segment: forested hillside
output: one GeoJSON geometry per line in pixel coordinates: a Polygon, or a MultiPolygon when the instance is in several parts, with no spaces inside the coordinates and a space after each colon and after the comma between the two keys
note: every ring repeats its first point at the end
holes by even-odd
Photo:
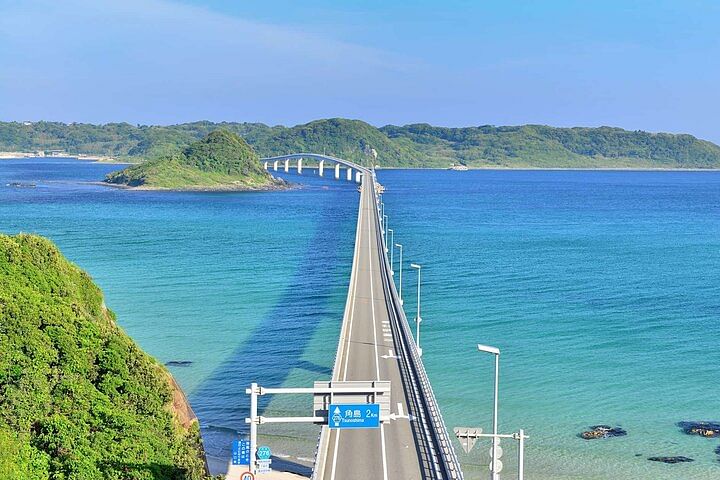
{"type": "Polygon", "coordinates": [[[0,479],[32,480],[62,479],[113,480],[198,480],[206,477],[197,422],[188,421],[186,408],[180,413],[178,398],[183,398],[165,368],[145,353],[116,325],[114,314],[105,307],[102,293],[86,273],[67,260],[49,240],[37,236],[21,234],[13,237],[0,235],[0,479]]]}
{"type": "Polygon", "coordinates": [[[100,125],[41,122],[27,124],[16,122],[0,122],[0,151],[26,151],[60,149],[70,153],[95,154],[140,161],[176,152],[213,131],[221,128],[242,136],[261,157],[300,151],[331,154],[359,162],[367,162],[369,149],[374,148],[379,153],[379,165],[389,167],[447,167],[458,162],[473,167],[597,168],[602,167],[674,168],[720,168],[720,146],[686,135],[629,131],[617,128],[559,128],[537,125],[503,127],[489,126],[458,128],[437,127],[421,124],[377,128],[358,120],[326,119],[292,127],[270,126],[258,123],[223,123],[199,122],[168,126],[134,126],[123,123],[100,125]]]}

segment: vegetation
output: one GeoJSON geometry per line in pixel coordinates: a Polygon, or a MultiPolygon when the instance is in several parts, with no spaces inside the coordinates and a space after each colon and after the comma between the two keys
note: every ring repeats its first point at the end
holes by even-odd
{"type": "Polygon", "coordinates": [[[138,347],[115,323],[114,314],[104,306],[102,293],[87,274],[65,259],[52,242],[37,236],[21,234],[13,237],[0,235],[0,478],[32,480],[92,480],[96,479],[135,480],[172,480],[204,478],[204,464],[197,422],[181,422],[172,409],[174,391],[169,373],[138,347]]]}
{"type": "Polygon", "coordinates": [[[261,166],[258,156],[244,140],[234,133],[223,129],[213,131],[202,140],[192,143],[181,151],[163,155],[156,159],[109,174],[105,180],[109,183],[153,189],[166,189],[239,190],[260,189],[285,185],[280,180],[276,180],[261,166]]]}
{"type": "Polygon", "coordinates": [[[476,167],[563,167],[720,168],[720,147],[689,135],[657,134],[606,127],[594,128],[556,128],[538,125],[504,127],[486,126],[462,128],[436,127],[424,124],[376,128],[358,120],[326,119],[292,127],[270,126],[258,123],[223,123],[199,122],[169,126],[133,126],[125,123],[98,125],[40,122],[29,124],[14,122],[0,122],[0,151],[24,151],[60,149],[68,152],[111,156],[127,160],[144,160],[180,153],[184,147],[216,130],[222,129],[243,137],[261,157],[306,151],[332,154],[359,162],[367,162],[370,147],[378,151],[380,164],[389,167],[446,167],[455,163],[476,167]]]}

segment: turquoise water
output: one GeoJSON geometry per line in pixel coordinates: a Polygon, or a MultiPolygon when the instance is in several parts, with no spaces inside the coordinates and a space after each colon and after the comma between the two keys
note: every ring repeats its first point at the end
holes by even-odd
{"type": "MultiPolygon", "coordinates": [[[[410,261],[423,264],[423,357],[448,426],[481,426],[489,432],[492,400],[492,359],[474,350],[477,342],[501,347],[500,429],[506,433],[523,427],[529,435],[526,457],[527,479],[718,479],[720,463],[713,452],[720,440],[684,436],[674,423],[684,420],[720,420],[720,172],[444,171],[382,171],[377,174],[388,189],[384,199],[396,240],[405,245],[404,291],[408,316],[414,317],[415,274],[408,269],[410,261]],[[629,436],[588,442],[577,438],[579,431],[599,422],[625,427],[629,436]],[[685,455],[697,460],[690,464],[669,465],[647,462],[646,456],[685,455]]],[[[49,236],[100,284],[121,325],[149,352],[162,361],[191,361],[191,365],[170,367],[188,394],[201,421],[209,454],[227,456],[230,439],[243,429],[248,400],[243,391],[253,379],[265,385],[304,386],[317,379],[330,377],[351,263],[358,195],[353,184],[303,175],[286,177],[306,186],[289,192],[218,194],[126,191],[90,184],[118,166],[54,159],[0,161],[0,231],[30,231],[49,236]],[[6,187],[12,181],[37,182],[37,188],[6,187]]],[[[297,457],[312,457],[318,430],[307,426],[260,427],[273,451],[297,457]]],[[[489,442],[462,456],[468,478],[486,478],[489,442]]],[[[268,413],[304,414],[309,399],[284,397],[262,404],[268,413]]],[[[504,478],[514,478],[516,466],[514,444],[504,441],[504,478]]]]}

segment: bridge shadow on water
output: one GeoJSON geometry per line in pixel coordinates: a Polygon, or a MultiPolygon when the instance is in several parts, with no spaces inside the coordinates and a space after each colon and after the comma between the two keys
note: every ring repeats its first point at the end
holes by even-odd
{"type": "MultiPolygon", "coordinates": [[[[323,208],[316,210],[319,219],[312,237],[307,244],[302,259],[279,300],[266,316],[254,326],[251,334],[190,396],[190,402],[201,422],[204,444],[212,470],[217,470],[222,462],[226,466],[230,456],[232,440],[246,435],[249,430],[243,420],[249,416],[249,397],[244,391],[253,381],[267,387],[282,386],[293,369],[303,369],[313,373],[312,377],[319,380],[331,378],[332,365],[319,365],[302,358],[321,321],[336,321],[339,334],[344,304],[330,306],[330,298],[341,290],[343,299],[350,273],[356,221],[357,199],[352,190],[344,187],[323,192],[323,208]],[[341,202],[351,204],[350,208],[336,208],[341,202]]],[[[259,399],[259,414],[266,410],[271,396],[264,396],[259,399]]],[[[329,363],[334,358],[335,344],[334,339],[329,357],[329,363]]]]}

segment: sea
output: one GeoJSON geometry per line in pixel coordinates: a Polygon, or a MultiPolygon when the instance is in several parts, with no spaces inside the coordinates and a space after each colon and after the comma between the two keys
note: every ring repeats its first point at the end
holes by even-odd
{"type": "MultiPolygon", "coordinates": [[[[377,176],[386,189],[383,199],[395,242],[403,245],[403,293],[408,319],[415,317],[417,277],[409,262],[422,264],[422,356],[448,428],[475,427],[491,432],[494,358],[476,349],[478,343],[500,347],[499,433],[526,432],[525,479],[577,479],[720,480],[720,439],[685,435],[677,425],[680,421],[720,421],[720,172],[668,171],[379,170],[377,176]],[[578,434],[600,424],[625,429],[625,436],[584,441],[578,434]],[[693,463],[668,464],[649,461],[649,456],[692,457],[693,463]]],[[[228,463],[232,440],[247,436],[248,385],[307,387],[331,375],[349,280],[359,195],[356,184],[319,176],[312,170],[278,175],[297,185],[289,191],[230,193],[188,193],[123,190],[97,184],[107,173],[123,166],[62,158],[0,159],[0,233],[37,232],[55,241],[66,256],[93,276],[123,329],[170,370],[182,386],[198,416],[211,467],[218,472],[228,463]]],[[[260,425],[261,442],[289,464],[307,464],[314,456],[319,431],[314,425],[260,425]]],[[[312,399],[303,395],[262,396],[262,415],[309,415],[312,399]]],[[[467,478],[487,478],[490,442],[481,439],[468,454],[455,444],[467,478]]],[[[517,478],[517,441],[504,439],[501,478],[517,478]]],[[[399,281],[399,249],[393,249],[394,270],[399,281]]]]}

